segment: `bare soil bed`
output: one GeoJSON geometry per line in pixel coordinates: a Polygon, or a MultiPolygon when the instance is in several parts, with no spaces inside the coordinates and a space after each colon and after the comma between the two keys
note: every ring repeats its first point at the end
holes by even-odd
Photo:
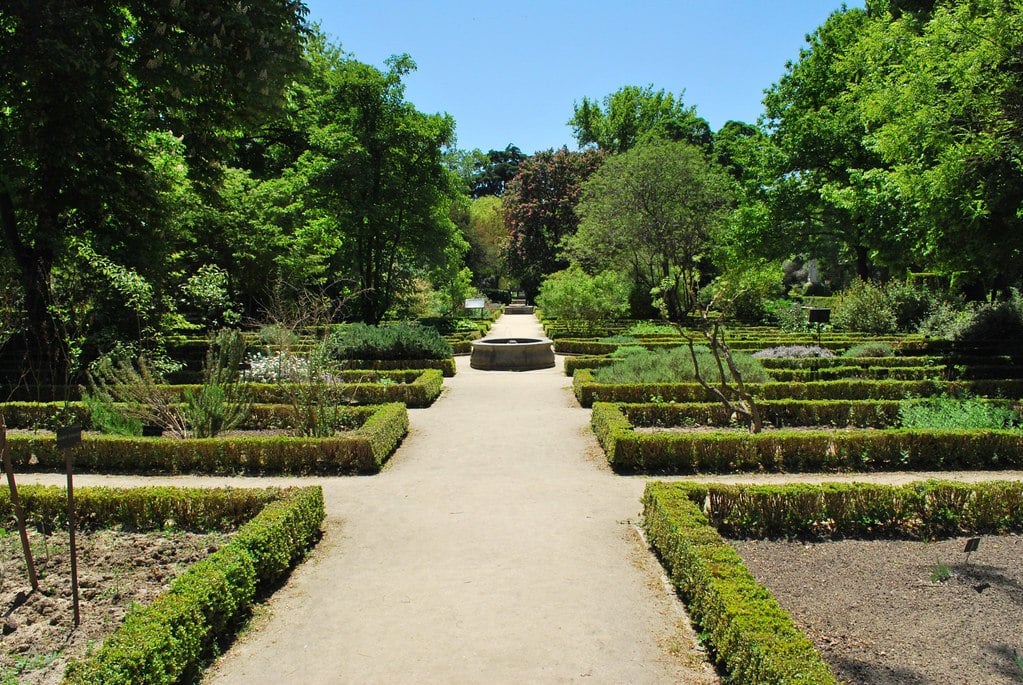
{"type": "Polygon", "coordinates": [[[732,541],[756,579],[768,587],[800,628],[806,631],[840,680],[857,685],[938,685],[968,683],[1023,683],[1023,536],[983,537],[979,547],[966,564],[965,538],[933,542],[851,540],[817,543],[778,541],[732,541]],[[944,581],[931,580],[947,570],[952,574],[944,581]]]}
{"type": "Polygon", "coordinates": [[[145,604],[167,589],[171,580],[191,565],[219,548],[228,539],[226,534],[165,533],[131,533],[114,530],[77,532],[77,565],[79,578],[81,625],[74,629],[70,576],[70,557],[67,532],[61,531],[45,537],[33,530],[31,542],[42,592],[31,592],[17,532],[4,534],[0,541],[2,632],[0,639],[0,685],[15,683],[38,685],[59,683],[70,658],[84,655],[88,649],[96,647],[121,624],[126,613],[133,604],[145,604]]]}

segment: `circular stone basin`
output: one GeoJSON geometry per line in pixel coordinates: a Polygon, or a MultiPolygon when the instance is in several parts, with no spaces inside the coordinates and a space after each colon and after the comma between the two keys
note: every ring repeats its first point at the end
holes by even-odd
{"type": "Polygon", "coordinates": [[[501,370],[522,371],[555,367],[555,355],[552,348],[552,340],[531,338],[490,338],[472,342],[470,364],[472,368],[483,370],[501,370]]]}

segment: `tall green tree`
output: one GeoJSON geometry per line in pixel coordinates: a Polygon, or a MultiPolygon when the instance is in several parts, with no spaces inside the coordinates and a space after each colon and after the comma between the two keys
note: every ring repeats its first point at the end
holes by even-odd
{"type": "Polygon", "coordinates": [[[913,250],[934,270],[949,274],[964,273],[987,291],[1003,290],[1023,278],[1023,3],[1018,0],[941,0],[914,13],[895,11],[873,43],[876,52],[897,50],[896,68],[875,72],[859,86],[868,133],[865,140],[892,166],[887,176],[904,203],[915,208],[907,223],[916,240],[913,250]]]}
{"type": "Polygon", "coordinates": [[[259,0],[243,3],[227,0],[180,0],[166,4],[133,0],[7,0],[0,7],[0,191],[0,219],[5,247],[14,258],[24,299],[28,327],[27,346],[36,353],[31,363],[39,380],[63,380],[68,360],[67,340],[56,317],[53,287],[55,267],[78,260],[71,240],[102,254],[133,253],[139,263],[147,249],[161,243],[159,190],[152,162],[153,133],[167,132],[182,139],[190,176],[208,183],[217,178],[217,163],[232,143],[233,132],[261,120],[278,105],[281,89],[300,65],[305,7],[296,0],[259,0]]]}
{"type": "Polygon", "coordinates": [[[563,239],[575,233],[579,222],[574,210],[579,197],[580,186],[601,164],[605,156],[601,151],[591,149],[573,153],[564,147],[560,149],[538,152],[520,165],[519,172],[508,184],[504,195],[505,221],[509,234],[506,252],[506,262],[509,273],[516,278],[530,300],[535,297],[544,276],[566,268],[569,263],[560,256],[560,246],[563,239]]]}
{"type": "MultiPolygon", "coordinates": [[[[279,159],[295,158],[276,182],[278,206],[307,256],[320,265],[321,278],[348,282],[350,314],[363,322],[378,323],[395,302],[395,297],[416,278],[449,263],[451,246],[465,247],[450,218],[450,204],[458,195],[458,180],[445,164],[444,149],[453,142],[454,122],[448,115],[425,115],[405,100],[402,79],[416,67],[406,54],[389,59],[386,72],[358,61],[317,35],[309,43],[310,77],[297,83],[289,94],[291,125],[299,127],[299,134],[288,136],[291,146],[276,155],[279,159]]],[[[292,260],[297,265],[305,260],[299,252],[292,260]]]]}
{"type": "Polygon", "coordinates": [[[680,320],[693,304],[689,296],[697,290],[701,275],[707,270],[713,246],[734,204],[734,183],[725,170],[706,155],[702,148],[683,142],[672,143],[656,142],[637,146],[625,153],[611,156],[583,185],[577,212],[581,219],[578,232],[567,241],[568,251],[576,262],[593,272],[610,269],[630,274],[645,291],[660,288],[672,320],[680,320]]]}
{"type": "Polygon", "coordinates": [[[894,269],[904,268],[913,242],[899,231],[904,218],[897,194],[886,180],[885,163],[876,150],[865,143],[866,128],[855,86],[885,57],[865,49],[870,44],[860,39],[877,22],[863,9],[843,9],[831,15],[809,38],[797,61],[789,64],[783,78],[768,91],[764,100],[768,127],[778,154],[773,171],[766,180],[770,212],[756,235],[759,239],[755,249],[767,256],[783,258],[798,245],[799,251],[849,264],[860,278],[870,278],[879,264],[894,269]]]}
{"type": "Polygon", "coordinates": [[[463,234],[470,247],[466,255],[466,263],[475,276],[477,284],[489,288],[497,288],[504,271],[504,261],[502,251],[508,240],[508,233],[504,221],[504,210],[501,198],[491,195],[486,195],[472,201],[469,207],[467,224],[463,229],[463,234]]]}
{"type": "Polygon", "coordinates": [[[653,87],[625,86],[604,98],[602,103],[585,97],[580,104],[574,106],[573,116],[568,122],[572,127],[579,146],[594,144],[601,150],[611,153],[621,153],[640,143],[653,140],[682,141],[706,147],[711,144],[712,136],[708,122],[697,115],[695,106],[685,107],[681,94],[677,97],[663,90],[654,91],[653,87]]]}

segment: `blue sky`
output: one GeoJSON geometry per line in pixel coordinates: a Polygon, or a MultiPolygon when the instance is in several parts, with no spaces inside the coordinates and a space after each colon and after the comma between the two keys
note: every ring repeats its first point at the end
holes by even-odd
{"type": "MultiPolygon", "coordinates": [[[[502,149],[511,142],[527,153],[564,145],[577,148],[568,122],[575,104],[585,96],[599,100],[625,85],[650,85],[683,96],[716,130],[731,118],[753,123],[762,112],[762,92],[783,75],[786,61],[797,58],[806,37],[843,3],[839,0],[640,0],[521,0],[517,2],[446,0],[306,0],[311,21],[319,22],[327,35],[358,60],[381,68],[388,56],[408,52],[419,68],[406,78],[406,98],[423,112],[447,112],[456,120],[458,148],[502,149]]],[[[848,6],[863,6],[862,0],[849,0],[848,6]]]]}

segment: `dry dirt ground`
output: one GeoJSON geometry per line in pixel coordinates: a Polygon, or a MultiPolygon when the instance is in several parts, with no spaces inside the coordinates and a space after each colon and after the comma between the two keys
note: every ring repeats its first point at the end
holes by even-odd
{"type": "Polygon", "coordinates": [[[982,537],[979,549],[969,557],[963,553],[965,538],[931,542],[850,540],[816,543],[781,541],[736,541],[732,542],[756,578],[767,586],[813,640],[839,680],[854,685],[948,685],[964,683],[1015,684],[1023,683],[1023,536],[982,537]]]}
{"type": "Polygon", "coordinates": [[[32,592],[17,532],[0,538],[0,568],[3,572],[0,587],[0,608],[3,612],[0,642],[0,684],[50,685],[60,683],[69,658],[84,655],[88,649],[98,645],[120,624],[132,604],[144,604],[167,589],[171,580],[189,566],[216,550],[227,539],[224,534],[164,533],[128,533],[110,529],[76,534],[81,624],[75,629],[70,574],[70,555],[67,532],[62,531],[45,536],[33,530],[30,538],[40,586],[40,592],[32,592]]]}

